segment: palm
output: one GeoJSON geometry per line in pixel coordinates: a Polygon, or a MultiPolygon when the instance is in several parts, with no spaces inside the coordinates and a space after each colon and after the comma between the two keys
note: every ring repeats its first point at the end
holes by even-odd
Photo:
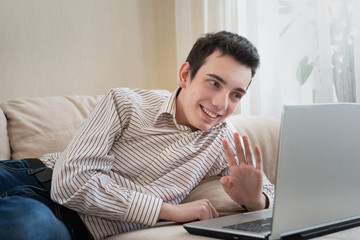
{"type": "Polygon", "coordinates": [[[244,205],[256,210],[260,205],[263,206],[262,202],[263,198],[262,189],[262,162],[260,149],[256,146],[254,150],[256,158],[256,167],[252,160],[252,155],[250,149],[250,144],[247,136],[243,137],[245,148],[245,153],[242,147],[239,135],[235,132],[234,137],[236,150],[238,158],[238,164],[226,140],[223,141],[223,145],[230,167],[230,176],[222,177],[221,182],[224,189],[231,198],[236,202],[244,205]]]}
{"type": "Polygon", "coordinates": [[[261,171],[250,166],[247,165],[243,166],[232,166],[230,169],[230,176],[222,180],[222,183],[230,182],[230,188],[227,188],[226,191],[233,200],[238,203],[246,203],[251,202],[255,199],[260,199],[262,192],[262,175],[261,171]]]}

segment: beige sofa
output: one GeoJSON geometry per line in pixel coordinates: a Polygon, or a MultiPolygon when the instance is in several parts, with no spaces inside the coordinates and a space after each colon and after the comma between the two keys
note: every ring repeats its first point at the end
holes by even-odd
{"type": "MultiPolygon", "coordinates": [[[[1,105],[0,114],[0,159],[17,159],[33,157],[39,157],[46,153],[62,151],[71,139],[73,134],[102,96],[59,96],[57,97],[31,98],[18,99],[6,102],[1,105]]],[[[264,171],[271,182],[274,182],[279,128],[279,122],[277,121],[261,117],[234,115],[230,118],[239,133],[246,134],[250,137],[252,143],[260,146],[262,151],[264,163],[264,171]]],[[[206,198],[213,204],[221,215],[226,215],[238,212],[243,210],[230,199],[225,193],[219,183],[218,178],[214,178],[205,180],[196,188],[191,193],[184,201],[191,201],[206,198]]],[[[155,228],[139,230],[108,238],[109,240],[120,239],[201,239],[202,237],[194,236],[187,233],[180,224],[165,222],[159,222],[155,228]]]]}

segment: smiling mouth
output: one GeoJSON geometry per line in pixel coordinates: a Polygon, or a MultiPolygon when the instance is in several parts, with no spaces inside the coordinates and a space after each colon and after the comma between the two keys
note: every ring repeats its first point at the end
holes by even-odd
{"type": "Polygon", "coordinates": [[[213,119],[217,118],[219,115],[215,114],[216,113],[211,112],[204,107],[202,105],[201,108],[206,115],[213,119]]]}

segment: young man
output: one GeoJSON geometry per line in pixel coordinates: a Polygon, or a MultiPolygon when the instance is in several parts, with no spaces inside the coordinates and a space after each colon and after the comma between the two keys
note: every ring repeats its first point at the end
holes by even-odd
{"type": "MultiPolygon", "coordinates": [[[[199,38],[179,72],[179,88],[169,96],[158,92],[134,89],[111,89],[97,105],[88,118],[82,125],[64,152],[46,155],[40,160],[53,169],[51,189],[51,198],[55,203],[48,204],[57,217],[62,219],[72,238],[80,239],[79,225],[67,220],[69,215],[63,212],[72,210],[77,212],[93,238],[100,239],[124,232],[145,227],[154,226],[159,219],[181,222],[217,217],[218,213],[207,199],[184,204],[180,203],[202,179],[216,175],[223,175],[221,182],[225,190],[233,200],[251,210],[263,209],[272,205],[273,197],[273,187],[262,172],[262,163],[260,149],[255,147],[255,164],[252,159],[249,140],[245,135],[242,139],[226,119],[235,109],[240,99],[244,96],[259,63],[259,58],[256,48],[246,39],[235,34],[227,32],[220,32],[199,38]],[[60,204],[68,208],[57,211],[60,204]]],[[[41,172],[30,160],[21,160],[10,163],[21,165],[24,169],[41,172]]],[[[53,231],[62,233],[63,229],[59,226],[53,231]]],[[[2,190],[1,194],[9,190],[2,190]]]]}

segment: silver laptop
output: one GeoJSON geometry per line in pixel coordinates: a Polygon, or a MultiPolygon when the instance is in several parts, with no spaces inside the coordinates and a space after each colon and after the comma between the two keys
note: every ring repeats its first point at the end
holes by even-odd
{"type": "Polygon", "coordinates": [[[184,228],[190,233],[217,238],[236,239],[306,239],[346,229],[360,225],[360,104],[341,103],[337,104],[323,104],[292,106],[284,106],[281,123],[274,209],[236,214],[230,216],[184,224],[184,228]]]}

